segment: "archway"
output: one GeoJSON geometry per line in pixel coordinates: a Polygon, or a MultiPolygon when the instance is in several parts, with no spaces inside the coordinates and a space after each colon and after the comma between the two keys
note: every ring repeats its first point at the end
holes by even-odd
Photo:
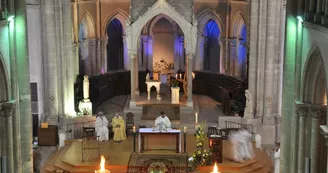
{"type": "Polygon", "coordinates": [[[79,41],[80,45],[79,50],[79,74],[82,75],[87,75],[91,76],[92,74],[92,57],[91,52],[89,49],[89,40],[95,36],[95,26],[93,21],[91,17],[88,13],[85,13],[81,19],[79,26],[79,41]]]}
{"type": "Polygon", "coordinates": [[[323,172],[320,170],[326,170],[326,166],[327,148],[325,145],[325,140],[323,136],[319,134],[319,125],[326,125],[327,117],[327,93],[326,78],[323,59],[319,50],[315,45],[311,50],[308,57],[306,61],[303,76],[303,85],[302,92],[301,97],[302,95],[301,101],[306,104],[313,106],[315,111],[319,111],[321,116],[317,117],[311,115],[312,109],[309,110],[309,115],[306,116],[306,120],[309,125],[306,129],[313,132],[317,132],[316,134],[310,133],[306,133],[306,138],[310,139],[314,139],[318,138],[317,142],[311,143],[306,143],[306,148],[311,148],[313,156],[311,156],[311,160],[314,160],[313,169],[319,170],[313,172],[323,172]],[[317,136],[312,138],[312,135],[317,136]],[[326,115],[322,114],[326,112],[326,115]]]}
{"type": "Polygon", "coordinates": [[[220,72],[220,46],[219,44],[220,30],[216,22],[212,19],[210,19],[204,28],[204,34],[205,38],[204,45],[204,70],[208,70],[214,72],[220,72]]]}
{"type": "Polygon", "coordinates": [[[231,46],[231,54],[230,58],[231,64],[231,75],[235,76],[236,77],[245,79],[247,76],[247,28],[243,17],[239,12],[235,18],[233,28],[233,36],[236,40],[236,45],[231,46]]]}
{"type": "Polygon", "coordinates": [[[124,57],[123,53],[124,49],[123,42],[123,27],[121,23],[118,19],[114,18],[109,24],[106,31],[107,31],[108,42],[107,47],[107,67],[108,71],[110,71],[124,69],[124,57]]]}
{"type": "Polygon", "coordinates": [[[8,101],[9,97],[8,79],[7,75],[8,76],[4,60],[0,51],[0,90],[3,92],[0,92],[0,102],[8,101]]]}

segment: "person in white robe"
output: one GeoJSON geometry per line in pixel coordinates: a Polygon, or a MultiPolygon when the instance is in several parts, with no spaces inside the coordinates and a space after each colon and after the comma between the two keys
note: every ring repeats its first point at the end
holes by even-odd
{"type": "Polygon", "coordinates": [[[261,145],[261,141],[262,137],[258,134],[256,134],[255,137],[256,144],[256,148],[260,148],[258,149],[262,150],[261,145]]]}
{"type": "Polygon", "coordinates": [[[237,162],[242,162],[249,159],[253,159],[254,157],[254,153],[252,145],[251,140],[252,135],[247,131],[245,130],[240,130],[240,131],[233,133],[229,136],[229,138],[230,142],[234,145],[232,146],[233,152],[233,160],[237,162]]]}
{"type": "Polygon", "coordinates": [[[157,130],[164,130],[171,129],[171,123],[169,119],[164,112],[161,112],[161,116],[158,117],[155,121],[155,126],[157,130]]]}
{"type": "Polygon", "coordinates": [[[107,119],[102,112],[99,112],[96,119],[95,126],[96,133],[98,137],[98,141],[102,142],[103,141],[108,141],[109,130],[108,129],[108,121],[107,119]]]}
{"type": "Polygon", "coordinates": [[[274,173],[280,173],[280,148],[275,152],[274,156],[275,160],[274,173]]]}

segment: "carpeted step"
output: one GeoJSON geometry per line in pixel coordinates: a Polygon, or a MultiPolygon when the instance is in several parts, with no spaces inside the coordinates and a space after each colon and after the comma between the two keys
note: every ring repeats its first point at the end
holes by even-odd
{"type": "Polygon", "coordinates": [[[62,152],[66,150],[64,149],[68,147],[63,147],[58,150],[56,152],[52,157],[51,155],[51,160],[47,163],[46,163],[44,167],[41,171],[41,173],[46,173],[50,172],[50,173],[57,169],[59,170],[57,171],[61,171],[61,169],[56,168],[54,165],[59,156],[63,153],[65,152],[62,152]]]}
{"type": "Polygon", "coordinates": [[[252,173],[256,171],[261,170],[263,167],[264,166],[256,162],[252,164],[245,167],[241,168],[240,172],[243,173],[252,173]]]}

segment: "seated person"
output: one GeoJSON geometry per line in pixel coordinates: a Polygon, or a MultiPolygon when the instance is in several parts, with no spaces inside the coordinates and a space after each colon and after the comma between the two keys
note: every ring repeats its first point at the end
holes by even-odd
{"type": "Polygon", "coordinates": [[[232,144],[233,156],[232,160],[236,161],[237,162],[242,162],[254,158],[254,153],[252,144],[251,139],[252,136],[248,131],[244,130],[239,130],[238,132],[232,133],[229,137],[229,139],[232,144]]]}
{"type": "Polygon", "coordinates": [[[107,119],[102,112],[99,112],[97,115],[96,119],[95,126],[96,133],[99,138],[97,139],[101,142],[104,141],[108,141],[108,136],[109,132],[108,127],[108,121],[107,119]]]}
{"type": "Polygon", "coordinates": [[[118,111],[115,115],[115,116],[112,120],[112,124],[114,135],[114,141],[119,142],[120,142],[126,139],[125,124],[123,118],[120,116],[119,115],[118,111]]]}
{"type": "Polygon", "coordinates": [[[161,116],[158,117],[155,121],[155,126],[157,130],[162,130],[171,129],[171,123],[169,119],[164,112],[161,112],[161,116]]]}

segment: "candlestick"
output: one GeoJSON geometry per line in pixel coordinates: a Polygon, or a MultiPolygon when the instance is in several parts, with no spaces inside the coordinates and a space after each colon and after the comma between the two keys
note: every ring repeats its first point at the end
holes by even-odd
{"type": "Polygon", "coordinates": [[[136,128],[137,127],[133,126],[133,133],[136,133],[136,128]]]}
{"type": "Polygon", "coordinates": [[[186,125],[184,128],[184,133],[186,133],[186,125]]]}

